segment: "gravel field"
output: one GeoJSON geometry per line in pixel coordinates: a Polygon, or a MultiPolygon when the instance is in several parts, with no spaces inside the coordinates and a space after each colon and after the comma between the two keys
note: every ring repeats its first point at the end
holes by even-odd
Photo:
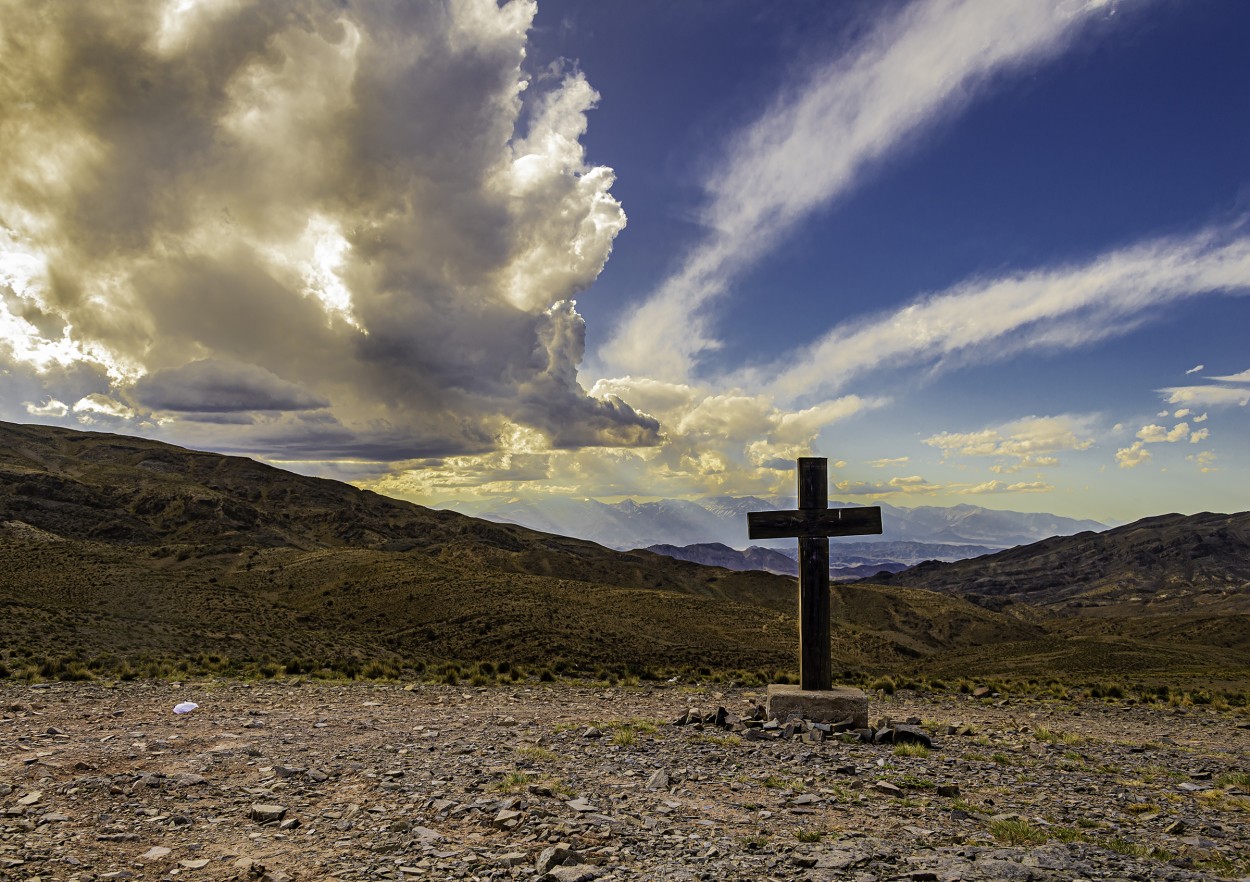
{"type": "Polygon", "coordinates": [[[1250,731],[1247,717],[1208,710],[991,696],[901,694],[872,701],[869,716],[915,726],[910,743],[848,743],[852,737],[750,720],[761,691],[682,685],[630,689],[536,684],[475,689],[440,685],[197,682],[29,684],[0,681],[0,878],[20,880],[471,880],[915,880],[1238,879],[1250,874],[1250,731]],[[676,719],[715,714],[722,706],[728,724],[673,724],[676,719]],[[175,704],[197,702],[190,713],[174,714],[175,704]]]}

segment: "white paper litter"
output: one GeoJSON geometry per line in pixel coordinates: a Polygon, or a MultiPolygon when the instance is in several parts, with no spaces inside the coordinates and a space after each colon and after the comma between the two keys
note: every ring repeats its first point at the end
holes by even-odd
{"type": "Polygon", "coordinates": [[[190,701],[177,704],[173,709],[176,714],[187,714],[197,709],[199,705],[190,701]]]}

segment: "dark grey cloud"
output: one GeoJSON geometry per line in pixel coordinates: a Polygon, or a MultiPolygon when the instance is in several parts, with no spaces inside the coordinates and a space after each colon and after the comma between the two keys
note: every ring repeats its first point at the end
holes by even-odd
{"type": "Polygon", "coordinates": [[[216,359],[202,359],[174,368],[165,369],[145,376],[134,385],[132,393],[138,403],[152,410],[194,413],[225,413],[249,411],[298,411],[319,409],[329,406],[329,400],[311,393],[296,384],[286,381],[261,367],[216,359]]]}
{"type": "Polygon", "coordinates": [[[659,424],[622,401],[590,398],[578,382],[585,330],[570,300],[600,273],[625,216],[610,194],[612,171],[587,165],[579,140],[596,96],[580,74],[529,84],[521,69],[532,3],[291,0],[263,4],[73,3],[38,5],[0,0],[0,269],[24,260],[22,290],[0,277],[0,324],[22,339],[0,353],[7,369],[26,377],[22,401],[66,403],[66,419],[103,418],[103,404],[72,410],[89,393],[132,407],[137,429],[159,414],[159,432],[180,442],[290,458],[408,459],[489,452],[520,431],[539,432],[553,447],[656,444],[659,424]],[[104,383],[75,380],[71,366],[80,365],[104,383]]]}

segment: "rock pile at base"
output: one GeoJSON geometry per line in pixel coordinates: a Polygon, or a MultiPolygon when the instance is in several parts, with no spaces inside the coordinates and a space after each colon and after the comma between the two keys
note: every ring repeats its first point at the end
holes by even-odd
{"type": "MultiPolygon", "coordinates": [[[[940,746],[920,726],[920,717],[910,717],[900,723],[884,716],[871,728],[856,728],[852,719],[834,723],[817,722],[794,715],[784,720],[768,716],[763,706],[756,704],[746,716],[737,715],[720,706],[713,712],[705,714],[696,709],[689,709],[673,721],[674,726],[689,726],[698,731],[714,728],[737,734],[750,741],[801,741],[809,743],[821,743],[832,738],[842,743],[891,744],[913,743],[935,750],[940,746]]],[[[946,735],[970,735],[972,731],[968,726],[949,725],[943,728],[946,735]]]]}

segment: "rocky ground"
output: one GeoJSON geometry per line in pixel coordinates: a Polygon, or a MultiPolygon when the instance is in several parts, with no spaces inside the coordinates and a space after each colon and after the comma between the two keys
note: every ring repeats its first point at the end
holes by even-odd
{"type": "Polygon", "coordinates": [[[750,717],[756,692],[671,685],[634,689],[535,684],[472,689],[438,686],[204,683],[63,683],[32,685],[0,681],[0,878],[22,880],[419,880],[424,879],[617,880],[1044,880],[1245,878],[1250,871],[1250,725],[1247,718],[1208,710],[1045,701],[1013,696],[897,696],[872,702],[870,715],[912,722],[934,738],[934,746],[846,743],[842,737],[758,727],[752,732],[672,722],[690,710],[750,717]],[[200,706],[186,715],[172,712],[184,700],[200,706]]]}

